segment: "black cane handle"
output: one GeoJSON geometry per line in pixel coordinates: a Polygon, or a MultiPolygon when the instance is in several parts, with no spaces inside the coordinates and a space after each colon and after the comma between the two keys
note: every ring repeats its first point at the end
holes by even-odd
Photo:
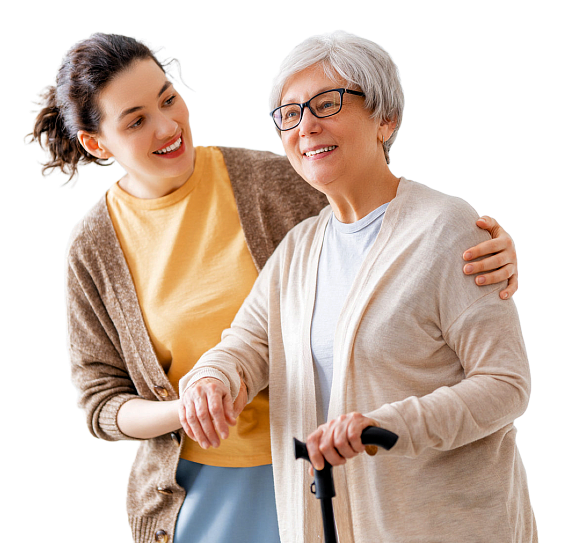
{"type": "Polygon", "coordinates": [[[386,450],[390,450],[396,443],[398,439],[398,435],[388,430],[379,427],[367,426],[362,432],[361,440],[364,445],[374,445],[382,447],[386,450]]]}
{"type": "MultiPolygon", "coordinates": [[[[385,429],[371,426],[367,426],[362,432],[361,438],[363,445],[374,445],[382,447],[386,450],[390,450],[396,443],[398,439],[397,434],[385,429]]],[[[294,438],[295,456],[296,459],[303,459],[310,461],[307,450],[306,444],[294,438]]]]}

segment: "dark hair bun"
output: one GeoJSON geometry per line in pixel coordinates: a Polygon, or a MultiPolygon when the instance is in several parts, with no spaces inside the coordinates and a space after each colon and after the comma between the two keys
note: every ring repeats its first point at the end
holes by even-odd
{"type": "Polygon", "coordinates": [[[56,88],[53,86],[48,88],[43,96],[44,106],[37,116],[32,135],[32,141],[36,141],[50,153],[50,159],[43,164],[42,173],[45,174],[54,169],[59,168],[71,178],[76,174],[79,161],[88,162],[97,161],[96,157],[89,155],[80,144],[76,137],[72,138],[68,137],[60,110],[56,102],[56,88]]]}

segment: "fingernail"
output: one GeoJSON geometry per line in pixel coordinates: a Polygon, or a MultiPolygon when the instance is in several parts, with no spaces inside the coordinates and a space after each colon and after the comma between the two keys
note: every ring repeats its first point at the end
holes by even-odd
{"type": "Polygon", "coordinates": [[[504,298],[504,300],[508,298],[508,294],[506,291],[505,293],[501,293],[501,295],[500,295],[503,300],[504,298]]]}
{"type": "Polygon", "coordinates": [[[466,266],[465,267],[465,272],[467,273],[471,273],[473,270],[473,265],[469,264],[466,266]]]}
{"type": "Polygon", "coordinates": [[[466,260],[470,260],[472,257],[472,256],[471,252],[466,252],[464,255],[464,259],[466,260]]]}
{"type": "Polygon", "coordinates": [[[481,285],[485,283],[486,282],[486,278],[483,276],[481,276],[476,279],[477,284],[481,285]]]}

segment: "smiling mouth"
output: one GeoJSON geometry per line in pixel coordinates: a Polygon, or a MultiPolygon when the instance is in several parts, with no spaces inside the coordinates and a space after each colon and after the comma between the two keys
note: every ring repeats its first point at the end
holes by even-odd
{"type": "Polygon", "coordinates": [[[161,155],[170,153],[178,150],[180,147],[182,143],[182,137],[180,136],[176,141],[167,147],[163,148],[152,153],[154,154],[161,155]]]}
{"type": "Polygon", "coordinates": [[[308,157],[311,157],[316,155],[322,153],[334,150],[337,146],[326,146],[328,147],[323,147],[319,149],[314,150],[305,152],[304,155],[308,157]]]}

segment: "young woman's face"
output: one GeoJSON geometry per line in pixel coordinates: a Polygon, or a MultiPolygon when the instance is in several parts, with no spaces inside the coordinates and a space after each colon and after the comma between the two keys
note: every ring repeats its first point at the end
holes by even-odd
{"type": "Polygon", "coordinates": [[[157,64],[151,59],[136,61],[131,67],[111,81],[104,89],[99,97],[99,103],[102,113],[102,120],[97,138],[100,147],[116,159],[126,171],[131,180],[144,183],[151,182],[154,186],[158,182],[166,180],[179,180],[174,183],[180,186],[193,172],[195,156],[189,122],[189,114],[186,104],[157,64]]]}

